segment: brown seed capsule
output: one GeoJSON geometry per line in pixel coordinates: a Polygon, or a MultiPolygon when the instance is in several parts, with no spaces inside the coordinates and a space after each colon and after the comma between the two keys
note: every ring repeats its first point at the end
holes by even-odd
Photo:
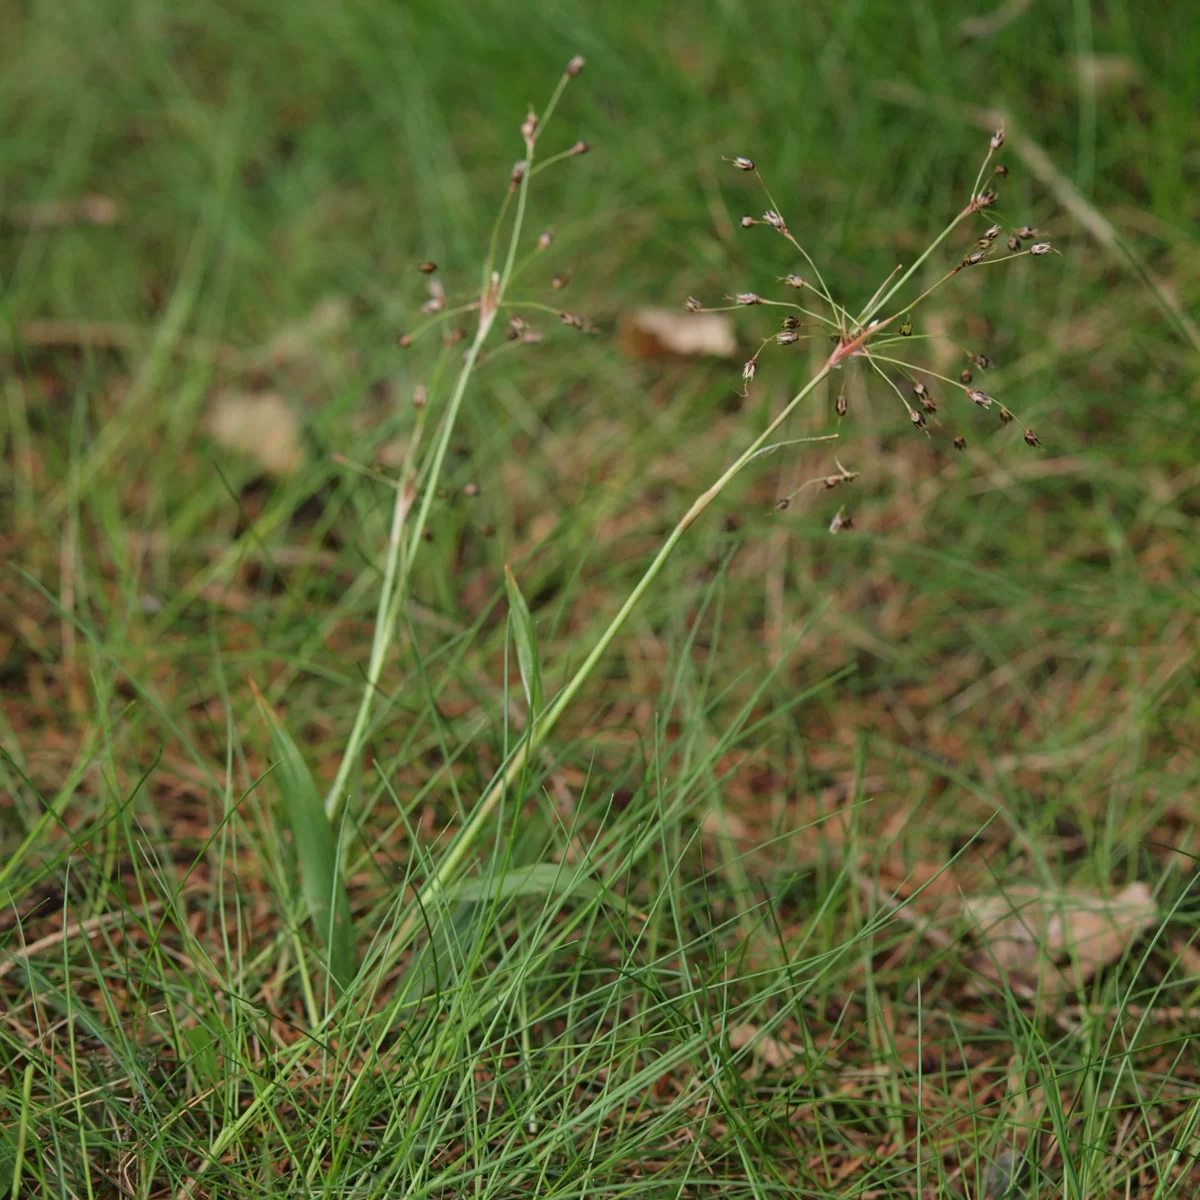
{"type": "Polygon", "coordinates": [[[776,335],[777,344],[788,345],[795,343],[798,339],[798,335],[794,330],[786,329],[776,335]]]}
{"type": "Polygon", "coordinates": [[[926,426],[926,420],[924,414],[920,411],[912,408],[909,412],[910,418],[915,427],[920,428],[926,426]]]}
{"type": "Polygon", "coordinates": [[[971,362],[981,369],[987,369],[991,367],[992,363],[990,359],[985,355],[970,355],[971,362]]]}
{"type": "Polygon", "coordinates": [[[994,190],[988,189],[977,196],[975,200],[976,209],[986,209],[992,207],[995,203],[997,199],[997,195],[994,190]]]}
{"type": "Polygon", "coordinates": [[[982,250],[977,250],[966,257],[963,261],[963,266],[971,266],[976,265],[984,259],[986,253],[982,250]]]}
{"type": "Polygon", "coordinates": [[[922,406],[925,412],[931,414],[936,413],[937,409],[936,404],[932,398],[928,396],[924,396],[922,399],[922,406]]]}
{"type": "Polygon", "coordinates": [[[703,307],[700,301],[696,298],[692,296],[688,296],[685,302],[685,308],[691,312],[700,312],[703,307]]]}
{"type": "Polygon", "coordinates": [[[1035,256],[1039,256],[1047,254],[1053,251],[1052,243],[1048,242],[1044,242],[1036,243],[1029,248],[1029,253],[1035,256]]]}
{"type": "Polygon", "coordinates": [[[756,370],[756,361],[752,359],[745,363],[743,369],[743,380],[747,385],[754,380],[756,370]]]}
{"type": "Polygon", "coordinates": [[[1010,236],[1007,240],[1007,246],[1010,252],[1019,252],[1021,248],[1021,241],[1015,236],[1010,236]]]}
{"type": "Polygon", "coordinates": [[[552,288],[559,291],[567,285],[569,277],[561,274],[557,274],[552,277],[551,284],[552,288]]]}
{"type": "Polygon", "coordinates": [[[728,161],[737,169],[744,171],[751,171],[755,169],[755,165],[752,159],[741,156],[736,156],[728,161]]]}
{"type": "Polygon", "coordinates": [[[912,389],[919,398],[924,398],[927,394],[927,386],[917,380],[912,383],[912,389]]]}
{"type": "Polygon", "coordinates": [[[508,319],[506,330],[506,337],[510,340],[515,340],[519,338],[526,328],[526,322],[520,317],[514,315],[508,319]]]}
{"type": "Polygon", "coordinates": [[[418,384],[414,390],[412,403],[415,408],[420,409],[427,403],[427,391],[424,384],[418,384]]]}
{"type": "Polygon", "coordinates": [[[755,305],[763,303],[761,297],[754,293],[750,292],[736,293],[733,299],[740,305],[755,305]]]}
{"type": "Polygon", "coordinates": [[[396,339],[398,347],[402,349],[408,348],[412,343],[412,336],[408,334],[401,334],[396,339]]]}
{"type": "Polygon", "coordinates": [[[1009,168],[1003,164],[997,164],[994,169],[994,173],[997,177],[1006,178],[1009,176],[1009,168]]]}
{"type": "Polygon", "coordinates": [[[1040,440],[1036,434],[1030,429],[1025,429],[1023,435],[1025,442],[1032,447],[1035,447],[1040,444],[1040,440]]]}
{"type": "Polygon", "coordinates": [[[1003,145],[1005,135],[1003,126],[1000,126],[991,137],[990,146],[992,150],[997,150],[1003,145]]]}
{"type": "Polygon", "coordinates": [[[799,276],[795,274],[790,274],[782,278],[784,283],[790,288],[799,289],[805,287],[805,281],[799,276]]]}
{"type": "Polygon", "coordinates": [[[799,319],[793,315],[787,315],[782,320],[782,327],[786,330],[796,330],[799,326],[799,319]]]}
{"type": "Polygon", "coordinates": [[[537,250],[544,251],[551,245],[554,235],[552,229],[547,229],[540,233],[537,242],[537,250]]]}
{"type": "Polygon", "coordinates": [[[591,148],[591,144],[584,140],[578,140],[570,147],[567,153],[570,155],[580,155],[588,153],[591,148]]]}
{"type": "Polygon", "coordinates": [[[960,373],[960,380],[965,386],[971,383],[973,379],[973,373],[968,369],[963,369],[960,373]]]}
{"type": "Polygon", "coordinates": [[[835,534],[841,531],[853,528],[853,519],[842,507],[831,521],[829,527],[829,533],[835,534]]]}
{"type": "Polygon", "coordinates": [[[778,511],[786,510],[789,506],[790,502],[789,498],[785,497],[777,501],[774,508],[778,511]]]}
{"type": "Polygon", "coordinates": [[[844,386],[839,392],[835,405],[835,411],[839,417],[844,417],[848,410],[848,404],[844,386]]]}
{"type": "Polygon", "coordinates": [[[510,180],[513,185],[519,185],[523,179],[526,171],[526,162],[523,160],[514,163],[510,175],[510,180]]]}
{"type": "Polygon", "coordinates": [[[582,55],[576,54],[569,60],[564,73],[569,77],[577,77],[583,69],[585,61],[582,55]]]}
{"type": "Polygon", "coordinates": [[[749,215],[745,215],[741,218],[740,223],[743,228],[748,228],[752,227],[757,223],[753,217],[749,215]]]}
{"type": "Polygon", "coordinates": [[[1013,416],[1009,410],[1002,406],[999,408],[999,416],[1001,423],[1006,425],[1013,420],[1013,416]]]}
{"type": "Polygon", "coordinates": [[[785,231],[787,226],[779,213],[773,210],[768,210],[763,215],[762,219],[778,231],[785,231]]]}
{"type": "Polygon", "coordinates": [[[1029,239],[1036,236],[1036,231],[1031,227],[1027,225],[1019,228],[1015,231],[1016,237],[1024,239],[1029,239]]]}
{"type": "Polygon", "coordinates": [[[423,274],[433,274],[437,269],[437,264],[431,261],[423,261],[415,265],[416,269],[423,274]]]}
{"type": "Polygon", "coordinates": [[[983,409],[989,408],[993,402],[993,398],[981,391],[977,390],[970,390],[968,394],[971,400],[983,409]]]}
{"type": "Polygon", "coordinates": [[[462,490],[464,495],[468,497],[474,497],[478,495],[480,491],[479,485],[475,482],[469,482],[462,487],[462,490]]]}
{"type": "Polygon", "coordinates": [[[953,444],[956,449],[962,451],[966,446],[966,440],[964,436],[958,435],[953,440],[953,444]]]}

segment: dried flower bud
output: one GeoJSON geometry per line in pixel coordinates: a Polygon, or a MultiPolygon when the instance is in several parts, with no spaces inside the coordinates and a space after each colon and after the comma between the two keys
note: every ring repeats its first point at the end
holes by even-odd
{"type": "Polygon", "coordinates": [[[966,257],[963,261],[963,266],[971,266],[976,265],[984,259],[986,253],[982,250],[977,250],[966,257]]]}
{"type": "Polygon", "coordinates": [[[756,361],[752,359],[745,363],[743,369],[743,380],[747,385],[753,381],[756,371],[756,361]]]}
{"type": "Polygon", "coordinates": [[[782,327],[786,330],[796,330],[799,326],[799,318],[793,315],[788,315],[782,318],[782,327]]]}
{"type": "Polygon", "coordinates": [[[976,196],[975,203],[976,208],[981,210],[989,208],[993,206],[997,199],[997,193],[993,190],[989,189],[976,196]]]}
{"type": "Polygon", "coordinates": [[[728,161],[737,169],[744,171],[752,171],[756,168],[753,160],[742,156],[736,156],[728,161]]]}
{"type": "Polygon", "coordinates": [[[777,344],[788,345],[795,343],[799,336],[794,330],[786,329],[776,335],[777,344]]]}
{"type": "Polygon", "coordinates": [[[1013,420],[1013,416],[1009,410],[1005,407],[1001,406],[998,413],[1001,423],[1006,425],[1013,420]]]}
{"type": "Polygon", "coordinates": [[[569,77],[577,77],[583,69],[585,61],[582,55],[576,54],[569,60],[564,73],[569,77]]]}
{"type": "Polygon", "coordinates": [[[924,412],[931,414],[936,413],[937,409],[936,402],[929,396],[927,395],[922,397],[921,401],[924,412]]]}
{"type": "Polygon", "coordinates": [[[786,225],[781,215],[777,212],[773,210],[767,210],[761,219],[778,231],[782,231],[786,230],[786,225]]]}
{"type": "Polygon", "coordinates": [[[1010,236],[1007,240],[1007,246],[1010,252],[1016,253],[1020,251],[1021,247],[1021,241],[1015,236],[1010,236]]]}
{"type": "Polygon", "coordinates": [[[1032,447],[1035,447],[1040,444],[1040,440],[1036,434],[1030,429],[1025,429],[1023,435],[1025,442],[1032,447]]]}
{"type": "Polygon", "coordinates": [[[552,288],[556,290],[560,290],[566,286],[569,281],[569,276],[561,274],[557,274],[552,277],[551,284],[552,288]]]}
{"type": "Polygon", "coordinates": [[[840,475],[832,475],[824,478],[823,485],[826,490],[831,490],[842,483],[844,477],[840,475]]]}
{"type": "Polygon", "coordinates": [[[698,312],[702,311],[703,306],[699,300],[692,296],[688,296],[685,302],[685,308],[691,312],[698,312]]]}
{"type": "Polygon", "coordinates": [[[416,269],[423,274],[433,274],[437,269],[437,264],[431,261],[422,261],[416,265],[416,269]]]}
{"type": "Polygon", "coordinates": [[[853,528],[853,520],[843,506],[838,512],[831,521],[829,527],[829,533],[835,534],[841,531],[853,528]]]}
{"type": "Polygon", "coordinates": [[[805,282],[798,274],[790,274],[782,278],[784,283],[790,288],[799,289],[805,287],[805,282]]]}
{"type": "Polygon", "coordinates": [[[990,244],[995,241],[1001,231],[1001,226],[997,224],[992,224],[985,232],[981,239],[981,243],[990,244]]]}
{"type": "Polygon", "coordinates": [[[506,337],[510,340],[515,340],[519,338],[526,328],[526,322],[520,317],[514,315],[508,319],[506,330],[506,337]]]}
{"type": "Polygon", "coordinates": [[[480,491],[479,485],[475,482],[469,482],[462,487],[462,490],[464,495],[468,497],[474,497],[478,495],[480,491]]]}
{"type": "Polygon", "coordinates": [[[520,160],[513,165],[510,175],[511,182],[514,186],[520,184],[524,177],[526,170],[526,164],[525,160],[520,160]]]}
{"type": "Polygon", "coordinates": [[[993,171],[995,175],[1000,178],[1007,178],[1009,175],[1009,168],[1003,164],[997,164],[993,171]]]}
{"type": "Polygon", "coordinates": [[[427,391],[424,384],[417,384],[414,390],[412,402],[414,407],[418,409],[423,408],[427,401],[427,391]]]}
{"type": "Polygon", "coordinates": [[[953,440],[953,444],[956,449],[960,451],[966,448],[966,441],[965,437],[961,435],[957,435],[953,440]]]}
{"type": "Polygon", "coordinates": [[[921,381],[914,381],[912,384],[912,389],[919,398],[924,397],[927,393],[927,387],[921,381]]]}
{"type": "Polygon", "coordinates": [[[981,391],[977,390],[970,390],[968,394],[971,400],[982,408],[985,409],[989,408],[993,402],[993,398],[981,391]]]}
{"type": "Polygon", "coordinates": [[[750,292],[736,293],[734,297],[737,304],[742,305],[754,305],[763,303],[761,297],[754,293],[750,292]]]}
{"type": "Polygon", "coordinates": [[[528,111],[527,116],[521,127],[522,136],[526,139],[532,138],[536,131],[538,126],[538,117],[532,109],[528,111]]]}
{"type": "Polygon", "coordinates": [[[1029,254],[1036,256],[1044,255],[1054,251],[1051,243],[1047,241],[1033,244],[1029,249],[1029,254]]]}
{"type": "Polygon", "coordinates": [[[844,385],[839,392],[835,405],[835,411],[839,417],[844,417],[848,410],[848,404],[844,385]]]}
{"type": "Polygon", "coordinates": [[[588,153],[591,148],[591,144],[585,140],[577,140],[566,152],[570,155],[580,155],[588,153]]]}
{"type": "Polygon", "coordinates": [[[740,219],[740,223],[743,228],[748,228],[752,227],[757,223],[754,218],[749,215],[745,215],[740,219]]]}
{"type": "Polygon", "coordinates": [[[991,361],[987,356],[982,354],[976,355],[972,354],[970,357],[971,362],[978,367],[985,370],[989,368],[993,365],[991,361]]]}
{"type": "Polygon", "coordinates": [[[1005,134],[1003,125],[1001,125],[992,136],[990,142],[990,146],[992,150],[998,150],[1004,143],[1005,134]]]}
{"type": "Polygon", "coordinates": [[[582,330],[586,328],[586,321],[581,315],[574,313],[564,311],[559,313],[560,320],[567,326],[582,330]]]}
{"type": "Polygon", "coordinates": [[[1016,230],[1015,233],[1018,238],[1029,239],[1036,236],[1036,232],[1032,227],[1025,225],[1016,230]]]}
{"type": "Polygon", "coordinates": [[[537,248],[540,252],[546,250],[551,244],[553,240],[554,234],[552,229],[546,229],[539,234],[537,241],[537,248]]]}
{"type": "Polygon", "coordinates": [[[789,507],[790,499],[785,497],[777,501],[774,508],[778,511],[784,511],[789,507]]]}
{"type": "Polygon", "coordinates": [[[926,419],[924,415],[920,410],[914,409],[909,409],[909,415],[915,427],[920,428],[926,426],[926,419]]]}
{"type": "Polygon", "coordinates": [[[396,339],[398,347],[402,349],[407,349],[412,343],[412,336],[406,333],[399,336],[396,339]]]}
{"type": "Polygon", "coordinates": [[[965,386],[971,383],[973,379],[973,374],[970,370],[965,368],[960,373],[960,380],[965,386]]]}

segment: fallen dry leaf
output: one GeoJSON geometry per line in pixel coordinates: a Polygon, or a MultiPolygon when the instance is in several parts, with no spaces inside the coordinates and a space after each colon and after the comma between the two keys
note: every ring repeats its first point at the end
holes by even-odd
{"type": "Polygon", "coordinates": [[[208,430],[213,439],[223,447],[254,459],[271,475],[285,475],[294,472],[301,464],[304,457],[300,434],[300,421],[285,397],[273,392],[250,393],[225,391],[214,398],[207,421],[208,430]]]}
{"type": "Polygon", "coordinates": [[[1047,890],[1033,883],[1015,884],[1003,893],[966,898],[963,909],[984,944],[986,950],[978,965],[984,974],[1022,984],[1044,995],[1057,995],[1090,979],[1100,968],[1116,960],[1154,921],[1157,908],[1146,884],[1137,881],[1111,897],[1088,889],[1047,890]]]}
{"type": "Polygon", "coordinates": [[[690,313],[648,308],[623,315],[619,326],[620,342],[624,350],[634,358],[651,359],[671,355],[686,357],[704,356],[730,358],[736,356],[737,346],[732,323],[725,313],[690,313]]]}
{"type": "Polygon", "coordinates": [[[754,1043],[753,1049],[756,1059],[768,1067],[777,1069],[797,1060],[804,1053],[801,1047],[767,1035],[761,1035],[758,1025],[748,1023],[732,1028],[728,1034],[730,1047],[736,1051],[754,1043]]]}
{"type": "Polygon", "coordinates": [[[73,201],[44,201],[17,210],[13,217],[14,223],[30,228],[54,228],[80,224],[99,226],[109,226],[118,221],[121,215],[121,206],[115,199],[95,193],[73,201]]]}

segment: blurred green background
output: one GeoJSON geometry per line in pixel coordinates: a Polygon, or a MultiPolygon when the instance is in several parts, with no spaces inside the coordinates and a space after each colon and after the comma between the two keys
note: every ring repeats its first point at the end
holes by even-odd
{"type": "MultiPolygon", "coordinates": [[[[1007,428],[944,385],[927,439],[882,380],[845,371],[850,408],[836,452],[858,481],[775,510],[776,499],[833,467],[821,448],[788,447],[756,464],[694,527],[566,721],[529,803],[565,805],[582,820],[663,821],[684,841],[714,832],[730,895],[765,891],[821,910],[838,870],[784,831],[849,812],[857,872],[885,893],[943,881],[945,895],[1011,871],[1104,888],[1146,878],[1173,921],[1189,913],[1200,766],[1196,649],[1199,563],[1200,29],[1193,4],[1074,0],[623,3],[293,3],[8,0],[0,5],[0,365],[0,660],[5,848],[25,844],[51,795],[97,863],[118,860],[109,817],[126,812],[180,863],[204,852],[229,792],[251,789],[268,758],[248,679],[282,710],[320,782],[330,782],[362,685],[391,496],[371,471],[394,469],[412,428],[414,388],[444,404],[458,351],[427,338],[402,351],[396,337],[420,327],[427,283],[412,264],[436,260],[450,305],[470,301],[529,103],[540,110],[571,54],[587,58],[543,138],[550,151],[586,138],[593,149],[536,177],[527,230],[556,236],[522,281],[524,295],[594,321],[592,337],[541,318],[542,343],[492,355],[472,382],[414,580],[413,603],[369,748],[387,780],[360,784],[376,862],[353,894],[365,927],[386,911],[396,873],[424,867],[393,835],[392,802],[431,837],[466,812],[508,745],[503,564],[512,564],[538,623],[549,686],[567,678],[681,513],[820,363],[820,350],[767,354],[749,396],[740,396],[741,361],[646,356],[623,330],[639,308],[773,289],[798,264],[780,239],[737,223],[767,206],[753,182],[721,159],[750,155],[836,295],[858,309],[897,262],[910,262],[965,203],[997,111],[1009,122],[996,220],[1045,230],[1063,254],[964,273],[915,313],[914,359],[956,377],[969,351],[994,360],[984,383],[1020,420],[1007,428]],[[273,397],[240,449],[214,434],[216,411],[273,397]],[[832,539],[827,525],[845,503],[855,529],[832,539]]],[[[830,432],[835,389],[823,389],[783,436],[830,432]]],[[[733,316],[746,357],[778,324],[754,308],[733,316]]],[[[51,830],[28,888],[55,877],[70,839],[51,830]]],[[[929,284],[971,246],[981,230],[956,234],[920,281],[929,284]]],[[[523,854],[538,855],[545,829],[526,828],[523,854]]],[[[1163,929],[1190,947],[1192,922],[1163,929]]]]}

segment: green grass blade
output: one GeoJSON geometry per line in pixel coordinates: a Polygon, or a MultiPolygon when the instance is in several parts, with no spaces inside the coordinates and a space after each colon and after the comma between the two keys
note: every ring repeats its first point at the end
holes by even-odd
{"type": "Polygon", "coordinates": [[[338,867],[338,841],[326,815],[316,784],[300,752],[276,714],[256,692],[258,704],[270,727],[273,749],[278,762],[273,774],[280,788],[285,816],[292,835],[300,870],[302,891],[315,928],[328,953],[328,970],[340,987],[345,988],[354,976],[356,960],[354,935],[347,894],[338,867]]]}
{"type": "Polygon", "coordinates": [[[511,569],[505,565],[505,578],[513,630],[516,645],[519,670],[531,716],[540,712],[543,706],[542,680],[537,651],[536,628],[530,611],[511,569]]]}

